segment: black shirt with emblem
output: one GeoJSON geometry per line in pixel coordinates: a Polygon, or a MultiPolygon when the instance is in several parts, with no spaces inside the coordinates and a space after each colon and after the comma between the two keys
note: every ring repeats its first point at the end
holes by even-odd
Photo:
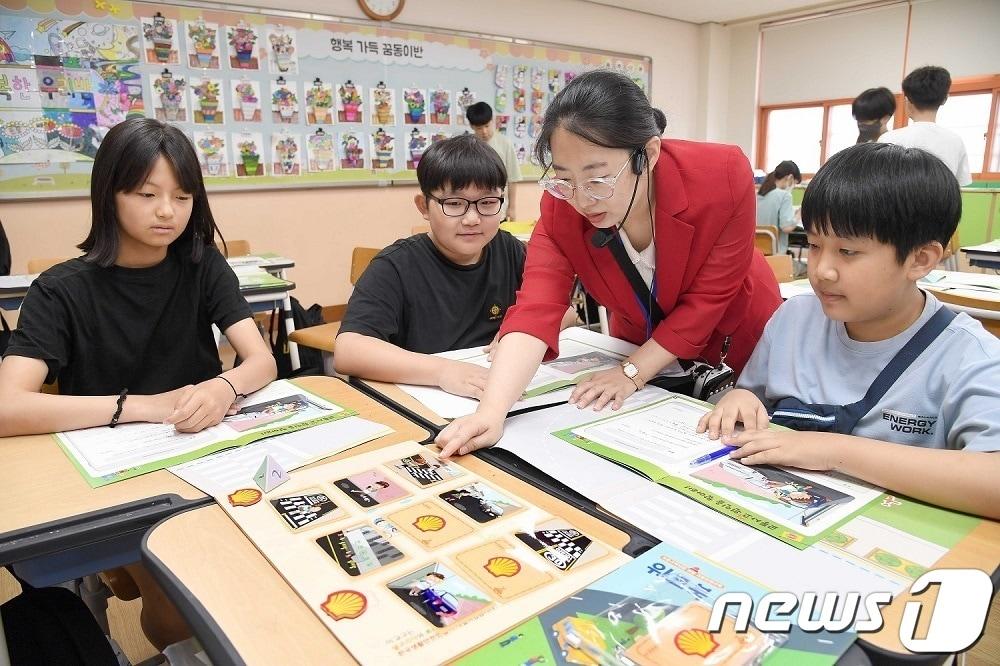
{"type": "Polygon", "coordinates": [[[468,266],[457,265],[443,256],[426,233],[399,240],[381,251],[373,260],[356,284],[339,332],[352,332],[380,339],[416,353],[434,353],[489,344],[498,331],[508,309],[513,303],[521,283],[525,256],[525,246],[508,233],[501,230],[486,246],[479,262],[468,266]]]}
{"type": "Polygon", "coordinates": [[[203,381],[221,373],[221,363],[211,325],[215,323],[222,331],[253,313],[239,291],[238,278],[215,247],[207,247],[200,263],[190,261],[190,246],[177,247],[174,243],[163,262],[148,268],[101,267],[79,258],[63,262],[42,273],[29,288],[22,305],[18,323],[5,354],[40,359],[48,364],[47,383],[58,378],[60,393],[67,395],[113,395],[126,388],[133,394],[156,394],[203,381]]]}

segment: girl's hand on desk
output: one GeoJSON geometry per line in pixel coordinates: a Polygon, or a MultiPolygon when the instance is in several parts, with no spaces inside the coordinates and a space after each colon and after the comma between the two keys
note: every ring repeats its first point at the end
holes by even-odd
{"type": "Polygon", "coordinates": [[[742,422],[746,430],[767,429],[769,420],[766,408],[753,392],[743,389],[734,389],[720,399],[713,411],[706,414],[699,421],[696,432],[702,433],[707,431],[710,439],[716,439],[720,436],[727,437],[733,434],[737,422],[742,422]]]}
{"type": "Polygon", "coordinates": [[[832,453],[843,443],[835,441],[843,435],[832,433],[767,430],[747,430],[732,436],[723,438],[723,444],[740,447],[730,454],[731,458],[745,464],[764,464],[790,466],[802,469],[822,471],[835,469],[832,453]]]}
{"type": "Polygon", "coordinates": [[[447,458],[456,455],[464,455],[476,450],[491,446],[499,440],[503,433],[503,418],[496,419],[477,412],[474,414],[456,419],[440,432],[434,441],[441,449],[440,457],[447,458]]]}
{"type": "Polygon", "coordinates": [[[568,400],[569,404],[575,404],[578,408],[583,409],[592,404],[594,411],[600,411],[611,402],[612,410],[620,409],[625,399],[637,391],[637,384],[631,379],[626,376],[621,368],[612,368],[591,374],[577,384],[568,400]]]}
{"type": "Polygon", "coordinates": [[[486,386],[488,368],[473,364],[460,361],[447,361],[439,377],[439,387],[445,391],[457,395],[481,399],[486,386]]]}
{"type": "Polygon", "coordinates": [[[197,432],[220,423],[230,410],[234,403],[233,389],[224,381],[214,378],[186,388],[177,401],[174,410],[163,422],[173,424],[179,432],[197,432]]]}

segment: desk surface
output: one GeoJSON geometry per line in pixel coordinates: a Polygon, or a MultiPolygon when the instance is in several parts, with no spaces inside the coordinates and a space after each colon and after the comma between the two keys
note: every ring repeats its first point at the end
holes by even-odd
{"type": "MultiPolygon", "coordinates": [[[[219,506],[209,506],[181,513],[160,523],[148,533],[143,545],[144,560],[169,595],[187,616],[214,663],[230,663],[233,651],[248,664],[303,663],[356,663],[349,654],[228,517],[219,506]],[[229,658],[212,652],[228,644],[229,658]],[[206,634],[216,632],[215,638],[206,634]]],[[[627,544],[629,536],[470,455],[457,462],[493,484],[528,499],[553,515],[566,518],[585,531],[619,549],[627,544]]],[[[338,457],[348,456],[363,450],[353,449],[338,457]]]]}
{"type": "MultiPolygon", "coordinates": [[[[0,511],[0,563],[6,563],[5,550],[13,545],[17,532],[45,525],[46,529],[33,540],[38,547],[44,547],[47,551],[58,550],[61,542],[70,537],[60,530],[60,525],[89,513],[95,522],[101,519],[100,512],[110,512],[114,507],[163,495],[173,494],[187,501],[209,501],[204,493],[165,470],[159,471],[96,489],[90,488],[50,434],[0,439],[0,466],[5,474],[4,497],[15,498],[9,505],[18,509],[0,511]]],[[[392,427],[397,432],[351,450],[360,453],[377,447],[409,440],[424,441],[432,434],[338,379],[327,377],[304,377],[294,382],[329,400],[356,410],[360,416],[392,427]]]]}

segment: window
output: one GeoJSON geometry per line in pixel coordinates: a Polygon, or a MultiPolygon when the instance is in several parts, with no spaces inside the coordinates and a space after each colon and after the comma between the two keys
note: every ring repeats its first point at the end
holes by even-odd
{"type": "Polygon", "coordinates": [[[967,94],[951,95],[945,104],[938,111],[937,120],[939,124],[956,132],[961,136],[966,147],[971,171],[976,172],[982,171],[987,141],[987,134],[993,97],[993,93],[975,93],[967,94]]]}
{"type": "MultiPolygon", "coordinates": [[[[857,124],[851,116],[851,99],[838,99],[760,108],[756,164],[760,168],[770,172],[782,159],[795,161],[804,175],[812,175],[832,155],[855,144],[858,134],[857,124]]],[[[937,122],[959,134],[965,143],[969,157],[970,169],[977,179],[1000,180],[1000,74],[954,82],[948,101],[939,110],[937,122]]],[[[906,125],[902,94],[897,96],[897,112],[889,127],[898,128],[906,125]]]]}
{"type": "Polygon", "coordinates": [[[851,112],[851,104],[841,104],[830,107],[828,120],[827,157],[855,144],[859,133],[857,124],[851,112]]]}
{"type": "Polygon", "coordinates": [[[771,172],[781,161],[788,160],[795,161],[802,173],[814,173],[821,165],[821,146],[823,131],[824,110],[822,106],[800,108],[778,109],[770,111],[767,120],[767,133],[765,170],[771,172]]]}

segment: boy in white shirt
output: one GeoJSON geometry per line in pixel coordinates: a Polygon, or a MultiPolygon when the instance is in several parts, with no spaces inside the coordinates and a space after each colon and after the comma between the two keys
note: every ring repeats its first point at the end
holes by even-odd
{"type": "Polygon", "coordinates": [[[913,71],[903,79],[902,86],[905,98],[905,110],[911,121],[906,127],[889,131],[879,138],[879,142],[896,144],[906,147],[921,148],[940,158],[955,175],[960,186],[966,186],[972,182],[967,150],[960,136],[953,131],[943,127],[936,122],[938,110],[947,100],[951,82],[950,74],[946,69],[934,66],[924,66],[913,71]]]}
{"type": "Polygon", "coordinates": [[[737,447],[730,456],[746,464],[770,464],[839,472],[926,502],[996,519],[1000,512],[1000,341],[969,316],[949,311],[917,283],[935,267],[961,216],[959,186],[941,161],[926,151],[868,142],[837,153],[818,172],[805,193],[801,215],[809,240],[808,277],[815,293],[791,298],[773,315],[737,384],[699,424],[699,431],[737,447]],[[791,431],[768,429],[769,421],[798,429],[791,431]],[[734,434],[737,420],[745,431],[734,434]]]}

